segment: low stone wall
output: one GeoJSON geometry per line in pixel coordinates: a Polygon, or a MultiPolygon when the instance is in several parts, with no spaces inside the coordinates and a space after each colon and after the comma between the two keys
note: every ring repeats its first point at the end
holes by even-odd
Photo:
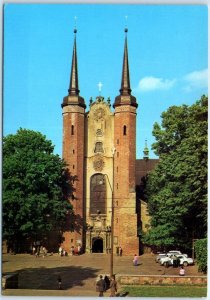
{"type": "Polygon", "coordinates": [[[172,276],[160,275],[162,276],[156,275],[147,275],[149,276],[141,275],[122,275],[118,274],[116,277],[120,285],[207,285],[207,276],[182,276],[184,277],[178,276],[172,276]]]}
{"type": "Polygon", "coordinates": [[[16,273],[11,273],[13,274],[2,275],[2,289],[18,289],[18,275],[20,274],[16,273]]]}

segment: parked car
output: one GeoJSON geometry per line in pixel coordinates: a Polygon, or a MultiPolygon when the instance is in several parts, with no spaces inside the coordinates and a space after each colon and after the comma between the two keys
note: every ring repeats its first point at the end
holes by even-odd
{"type": "Polygon", "coordinates": [[[167,256],[167,254],[165,253],[159,253],[155,258],[156,263],[158,263],[160,259],[167,256]]]}
{"type": "Polygon", "coordinates": [[[185,265],[183,266],[192,265],[194,264],[194,260],[192,258],[188,257],[183,254],[178,256],[177,256],[180,261],[180,265],[185,265]]]}
{"type": "Polygon", "coordinates": [[[168,255],[181,255],[182,254],[181,251],[177,250],[170,250],[172,251],[168,251],[167,254],[168,255]]]}
{"type": "MultiPolygon", "coordinates": [[[[185,255],[181,254],[183,255],[176,255],[176,256],[179,260],[179,265],[183,265],[185,266],[189,265],[193,265],[194,263],[193,259],[185,256],[185,255]]],[[[172,254],[172,255],[164,257],[162,257],[159,261],[160,264],[166,266],[174,265],[173,264],[173,258],[174,254],[172,254]]]]}
{"type": "Polygon", "coordinates": [[[172,256],[174,255],[166,255],[166,256],[159,259],[160,266],[161,265],[167,266],[172,265],[172,256]]]}

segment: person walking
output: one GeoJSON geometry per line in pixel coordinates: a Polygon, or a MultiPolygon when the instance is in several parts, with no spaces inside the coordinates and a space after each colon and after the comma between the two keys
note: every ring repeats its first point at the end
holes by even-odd
{"type": "Polygon", "coordinates": [[[99,292],[99,297],[103,297],[104,296],[103,294],[105,290],[105,282],[102,275],[100,275],[99,278],[100,278],[96,283],[96,291],[99,292]]]}
{"type": "Polygon", "coordinates": [[[114,276],[111,277],[110,286],[110,293],[111,291],[110,297],[115,297],[116,296],[117,288],[117,283],[114,276]]]}

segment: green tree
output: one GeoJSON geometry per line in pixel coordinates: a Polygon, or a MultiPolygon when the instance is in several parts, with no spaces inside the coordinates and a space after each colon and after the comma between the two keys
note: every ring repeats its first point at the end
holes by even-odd
{"type": "Polygon", "coordinates": [[[65,166],[64,161],[60,159],[58,155],[53,154],[54,147],[51,142],[44,137],[41,133],[24,129],[19,129],[15,135],[11,134],[3,138],[3,232],[3,238],[13,246],[23,243],[28,238],[35,239],[36,236],[44,236],[52,230],[61,231],[64,227],[66,223],[66,212],[72,212],[72,207],[67,200],[69,195],[72,191],[72,179],[65,166]]]}
{"type": "Polygon", "coordinates": [[[202,239],[195,241],[195,250],[196,258],[199,270],[205,273],[207,273],[207,238],[203,239],[202,239]]]}
{"type": "Polygon", "coordinates": [[[148,199],[148,206],[151,217],[151,229],[144,239],[146,243],[160,247],[179,246],[186,249],[191,249],[192,243],[192,238],[201,238],[206,236],[207,228],[207,126],[207,106],[208,100],[206,96],[202,96],[201,99],[191,106],[184,105],[180,106],[172,106],[167,111],[162,113],[162,122],[161,126],[157,123],[154,124],[153,133],[157,141],[152,146],[160,160],[154,171],[149,174],[146,191],[148,199]]]}

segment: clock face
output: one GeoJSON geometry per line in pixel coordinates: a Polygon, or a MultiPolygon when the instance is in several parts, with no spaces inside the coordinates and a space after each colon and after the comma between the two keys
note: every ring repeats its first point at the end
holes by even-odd
{"type": "Polygon", "coordinates": [[[98,121],[99,120],[103,118],[105,114],[105,112],[103,108],[99,108],[95,110],[94,115],[94,119],[98,121]]]}

